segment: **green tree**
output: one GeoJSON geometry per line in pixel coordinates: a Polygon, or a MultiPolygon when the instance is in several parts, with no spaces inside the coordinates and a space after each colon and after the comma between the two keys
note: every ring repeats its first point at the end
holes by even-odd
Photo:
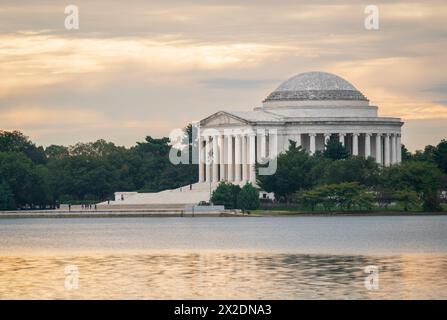
{"type": "Polygon", "coordinates": [[[243,211],[250,210],[254,210],[258,208],[259,206],[259,191],[254,187],[253,187],[251,183],[246,183],[242,188],[239,193],[237,197],[237,207],[243,211]]]}
{"type": "Polygon", "coordinates": [[[46,158],[45,153],[43,147],[38,147],[26,136],[22,133],[18,131],[13,131],[11,132],[0,130],[0,152],[20,152],[26,155],[29,159],[35,163],[42,164],[46,163],[46,158]]]}
{"type": "Polygon", "coordinates": [[[393,192],[392,196],[398,203],[404,207],[404,211],[409,211],[410,208],[419,205],[420,201],[418,194],[414,190],[408,189],[404,189],[400,190],[397,190],[393,192]]]}
{"type": "Polygon", "coordinates": [[[106,156],[119,150],[124,148],[122,147],[117,147],[114,143],[106,141],[102,139],[100,139],[94,142],[82,143],[78,143],[68,148],[70,156],[83,156],[95,158],[101,158],[106,156]]]}
{"type": "Polygon", "coordinates": [[[326,210],[330,210],[336,207],[343,209],[350,209],[354,206],[358,206],[360,208],[365,208],[370,209],[374,200],[373,195],[364,187],[355,182],[345,183],[325,185],[319,185],[310,190],[300,192],[298,196],[298,201],[301,201],[305,205],[310,204],[312,208],[315,208],[317,204],[323,205],[326,210]]]}
{"type": "Polygon", "coordinates": [[[331,140],[330,138],[325,146],[325,150],[322,153],[324,157],[335,160],[344,159],[348,158],[349,157],[349,153],[346,148],[342,145],[343,144],[335,139],[331,138],[331,140]]]}
{"type": "Polygon", "coordinates": [[[319,177],[316,177],[319,184],[334,184],[346,182],[356,182],[361,185],[372,186],[378,183],[380,169],[374,159],[370,157],[366,159],[360,156],[354,156],[346,159],[332,161],[324,164],[324,167],[318,169],[319,177]]]}
{"type": "Polygon", "coordinates": [[[433,156],[434,160],[439,168],[445,173],[443,174],[447,174],[447,142],[446,140],[442,140],[436,147],[434,151],[433,156]]]}
{"type": "Polygon", "coordinates": [[[277,171],[272,175],[259,175],[259,171],[260,165],[257,165],[257,178],[260,188],[268,192],[274,192],[276,199],[283,199],[288,201],[295,192],[299,190],[308,188],[313,185],[313,181],[311,171],[314,165],[315,160],[305,151],[300,147],[296,147],[295,143],[291,143],[288,151],[279,155],[277,158],[277,171]]]}
{"type": "Polygon", "coordinates": [[[46,198],[47,196],[43,193],[42,182],[43,184],[42,178],[38,173],[36,165],[27,157],[23,153],[13,152],[0,152],[0,180],[8,185],[14,196],[14,201],[17,207],[21,207],[27,205],[34,206],[36,199],[40,196],[46,198]]]}
{"type": "Polygon", "coordinates": [[[405,146],[403,143],[401,146],[401,153],[402,161],[408,161],[413,159],[412,155],[411,154],[405,146]]]}
{"type": "Polygon", "coordinates": [[[14,194],[9,186],[6,182],[1,182],[0,185],[0,210],[11,210],[16,209],[14,198],[14,194]]]}
{"type": "Polygon", "coordinates": [[[45,149],[45,153],[47,158],[50,159],[59,159],[70,156],[69,155],[69,148],[64,146],[58,145],[51,145],[46,148],[45,149]]]}
{"type": "Polygon", "coordinates": [[[311,211],[314,211],[317,205],[322,202],[322,198],[321,193],[317,190],[312,190],[302,190],[296,193],[295,196],[295,201],[301,204],[305,207],[307,208],[311,207],[311,211]]]}
{"type": "Polygon", "coordinates": [[[229,209],[233,209],[237,207],[237,198],[241,190],[240,186],[225,182],[221,182],[216,189],[212,192],[211,202],[216,205],[223,205],[229,209]]]}
{"type": "Polygon", "coordinates": [[[389,190],[402,190],[407,189],[412,190],[420,194],[422,199],[424,210],[433,211],[437,211],[441,210],[438,193],[440,188],[442,185],[442,173],[433,161],[413,161],[407,161],[398,166],[393,166],[385,168],[381,171],[380,179],[380,183],[383,188],[389,190]]]}

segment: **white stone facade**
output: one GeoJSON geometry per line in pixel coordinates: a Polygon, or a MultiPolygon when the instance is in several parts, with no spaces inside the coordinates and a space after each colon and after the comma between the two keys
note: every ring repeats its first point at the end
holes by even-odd
{"type": "Polygon", "coordinates": [[[290,139],[312,154],[324,150],[325,144],[331,137],[339,140],[351,154],[374,158],[379,165],[387,166],[401,162],[401,127],[404,123],[398,118],[378,117],[378,107],[369,105],[369,101],[347,81],[335,75],[321,72],[311,72],[298,75],[285,82],[267,97],[262,106],[248,112],[219,111],[197,123],[199,135],[199,183],[226,181],[237,183],[256,182],[255,163],[265,161],[288,149],[290,139]]]}

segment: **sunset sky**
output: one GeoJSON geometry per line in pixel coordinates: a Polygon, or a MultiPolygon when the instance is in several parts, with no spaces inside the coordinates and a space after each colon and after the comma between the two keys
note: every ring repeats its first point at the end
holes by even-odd
{"type": "Polygon", "coordinates": [[[400,2],[396,1],[346,1],[240,0],[168,0],[162,1],[72,0],[68,1],[2,0],[0,6],[0,130],[21,130],[39,144],[72,144],[79,141],[91,141],[101,138],[129,146],[149,135],[156,136],[168,135],[172,129],[184,127],[188,122],[201,119],[219,110],[251,110],[283,81],[296,74],[308,71],[323,71],[335,73],[347,79],[368,97],[373,105],[378,105],[380,115],[402,117],[405,122],[402,141],[412,150],[423,148],[426,144],[436,144],[443,138],[447,138],[447,1],[400,2]],[[374,31],[364,29],[365,7],[368,3],[378,5],[380,12],[380,30],[374,31]],[[76,4],[80,11],[80,30],[65,30],[65,5],[76,4]]]}

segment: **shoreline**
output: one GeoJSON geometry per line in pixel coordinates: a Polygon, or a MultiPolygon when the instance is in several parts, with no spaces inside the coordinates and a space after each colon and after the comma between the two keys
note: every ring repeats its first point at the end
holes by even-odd
{"type": "Polygon", "coordinates": [[[183,217],[187,218],[198,217],[372,217],[376,216],[380,217],[393,216],[447,216],[447,212],[407,212],[403,211],[387,212],[383,211],[373,212],[304,212],[282,211],[258,211],[250,214],[244,213],[245,214],[230,211],[220,212],[199,212],[193,213],[180,210],[144,210],[130,209],[128,210],[120,209],[118,210],[72,211],[36,210],[4,211],[0,211],[0,219],[11,219],[50,218],[114,218],[124,218],[177,217],[183,217]]]}

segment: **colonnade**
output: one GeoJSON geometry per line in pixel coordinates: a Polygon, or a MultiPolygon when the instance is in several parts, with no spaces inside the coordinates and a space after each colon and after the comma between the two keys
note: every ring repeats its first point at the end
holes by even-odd
{"type": "Polygon", "coordinates": [[[199,182],[217,182],[221,181],[238,182],[256,182],[255,163],[271,159],[288,148],[289,140],[293,140],[311,154],[323,150],[329,139],[338,139],[349,151],[353,155],[368,157],[373,157],[379,165],[387,166],[401,162],[401,133],[380,133],[376,132],[356,133],[307,133],[285,134],[278,133],[274,130],[262,130],[258,132],[239,133],[235,134],[221,133],[216,130],[214,134],[199,134],[199,182]]]}

